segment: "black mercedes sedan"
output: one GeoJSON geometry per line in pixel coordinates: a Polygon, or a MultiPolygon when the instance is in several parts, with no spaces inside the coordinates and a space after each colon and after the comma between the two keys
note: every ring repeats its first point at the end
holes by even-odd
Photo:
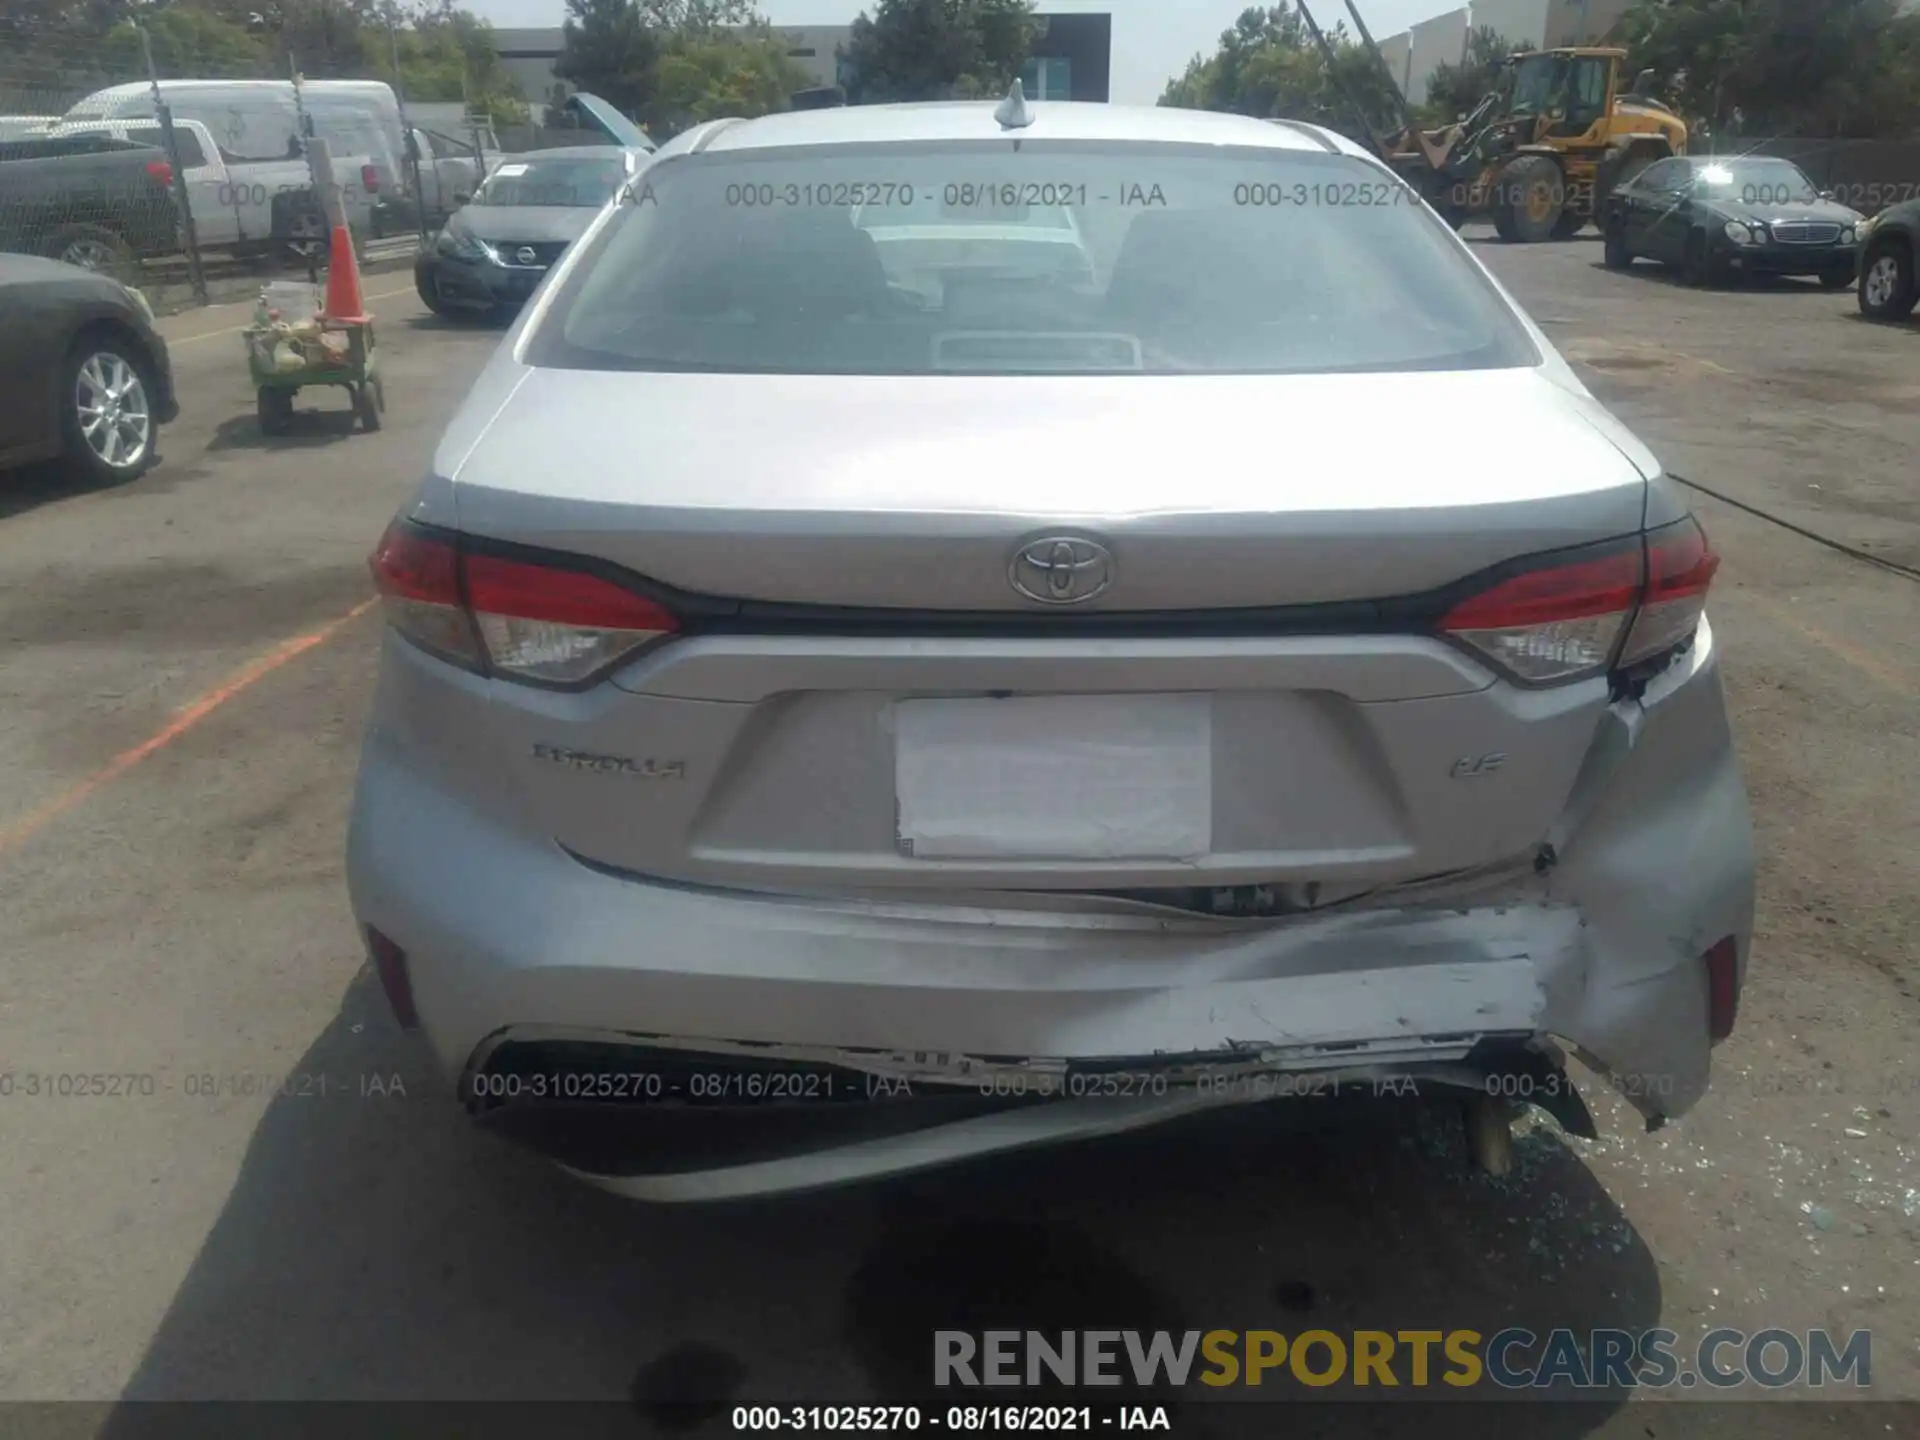
{"type": "Polygon", "coordinates": [[[561,148],[513,156],[496,167],[473,196],[451,218],[415,261],[416,287],[427,306],[437,313],[503,313],[528,299],[547,272],[617,191],[652,159],[648,150],[601,145],[561,148]]]}
{"type": "Polygon", "coordinates": [[[0,253],[0,468],[57,457],[80,480],[106,484],[138,476],[156,460],[159,427],[178,416],[167,344],[155,329],[152,311],[140,293],[101,273],[51,259],[0,253]]]}
{"type": "Polygon", "coordinates": [[[1787,160],[1760,156],[1687,156],[1658,161],[1607,197],[1603,221],[1606,266],[1623,270],[1640,257],[1677,267],[1688,285],[1705,286],[1735,274],[1814,276],[1829,290],[1850,287],[1856,275],[1862,214],[1825,196],[1799,167],[1787,160]]]}

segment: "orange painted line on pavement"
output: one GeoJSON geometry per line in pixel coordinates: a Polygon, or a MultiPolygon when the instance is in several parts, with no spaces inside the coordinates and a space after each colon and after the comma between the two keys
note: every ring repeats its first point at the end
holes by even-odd
{"type": "Polygon", "coordinates": [[[317,647],[379,602],[374,596],[320,628],[289,640],[247,665],[187,706],[169,723],[145,741],[121,752],[100,769],[0,831],[0,853],[14,848],[96,792],[184,734],[228,702],[286,663],[317,647]]]}

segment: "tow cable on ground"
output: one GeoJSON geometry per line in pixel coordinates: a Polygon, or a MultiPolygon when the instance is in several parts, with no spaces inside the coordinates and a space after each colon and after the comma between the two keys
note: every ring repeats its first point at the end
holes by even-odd
{"type": "Polygon", "coordinates": [[[1835,540],[1679,475],[1668,473],[1668,478],[1730,506],[1748,513],[1849,557],[1886,570],[1910,580],[1920,581],[1920,569],[1882,558],[1835,540]]]}

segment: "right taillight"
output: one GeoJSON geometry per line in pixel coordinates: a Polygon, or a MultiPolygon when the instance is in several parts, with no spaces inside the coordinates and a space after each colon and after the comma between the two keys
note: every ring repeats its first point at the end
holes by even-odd
{"type": "Polygon", "coordinates": [[[396,519],[374,552],[370,565],[391,626],[404,638],[440,657],[477,672],[527,683],[569,688],[589,682],[638,649],[678,630],[678,619],[661,604],[564,556],[508,556],[464,548],[456,538],[396,519]]]}
{"type": "Polygon", "coordinates": [[[1646,536],[1544,558],[1541,564],[1500,579],[1456,604],[1440,623],[1442,632],[1470,647],[1514,678],[1531,685],[1558,684],[1646,662],[1685,643],[1696,630],[1718,561],[1698,523],[1690,517],[1646,536]]]}
{"type": "Polygon", "coordinates": [[[162,187],[171,187],[173,174],[171,163],[163,160],[147,162],[144,167],[146,173],[162,187]]]}
{"type": "Polygon", "coordinates": [[[1638,540],[1595,552],[1585,552],[1506,578],[1454,605],[1440,625],[1444,633],[1474,649],[1514,677],[1530,684],[1556,683],[1603,671],[1609,666],[1639,602],[1644,583],[1644,558],[1638,540]]]}
{"type": "Polygon", "coordinates": [[[1691,517],[1650,534],[1647,545],[1648,571],[1646,594],[1617,664],[1623,668],[1647,661],[1688,641],[1696,631],[1703,614],[1707,593],[1720,563],[1699,523],[1691,517]]]}

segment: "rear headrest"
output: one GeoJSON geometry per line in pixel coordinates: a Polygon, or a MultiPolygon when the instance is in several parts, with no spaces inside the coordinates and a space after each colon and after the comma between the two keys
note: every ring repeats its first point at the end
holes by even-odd
{"type": "Polygon", "coordinates": [[[1106,296],[1107,311],[1123,316],[1174,318],[1186,312],[1231,313],[1249,306],[1263,310],[1262,297],[1270,298],[1282,271],[1285,228],[1271,212],[1236,209],[1196,211],[1161,211],[1141,213],[1132,221],[1114,266],[1106,296]]]}
{"type": "Polygon", "coordinates": [[[854,227],[847,212],[828,210],[750,212],[737,227],[732,263],[736,273],[732,301],[762,317],[839,319],[854,313],[878,313],[887,293],[887,280],[877,246],[868,232],[854,227]]]}

